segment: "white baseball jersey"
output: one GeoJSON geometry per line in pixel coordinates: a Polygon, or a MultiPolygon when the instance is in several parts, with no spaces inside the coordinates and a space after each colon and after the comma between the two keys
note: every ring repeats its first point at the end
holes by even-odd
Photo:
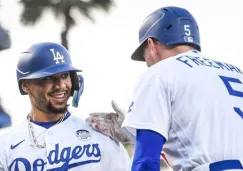
{"type": "Polygon", "coordinates": [[[135,136],[137,129],[145,129],[152,130],[164,136],[166,140],[163,149],[171,167],[177,171],[184,171],[199,170],[204,171],[208,170],[208,165],[213,162],[229,159],[243,159],[243,138],[242,134],[243,128],[243,76],[241,70],[237,67],[233,65],[206,58],[199,51],[193,50],[164,60],[152,66],[144,73],[139,78],[135,88],[132,102],[127,116],[122,126],[135,136]]]}
{"type": "Polygon", "coordinates": [[[28,121],[26,120],[21,124],[11,129],[12,130],[0,138],[0,171],[14,171],[18,170],[25,171],[62,171],[66,170],[75,171],[130,171],[130,165],[131,165],[129,156],[126,150],[122,145],[115,142],[109,138],[95,131],[84,121],[72,115],[62,122],[47,129],[32,123],[33,125],[34,131],[39,143],[42,144],[46,141],[46,148],[42,148],[32,147],[28,127],[28,121]]]}

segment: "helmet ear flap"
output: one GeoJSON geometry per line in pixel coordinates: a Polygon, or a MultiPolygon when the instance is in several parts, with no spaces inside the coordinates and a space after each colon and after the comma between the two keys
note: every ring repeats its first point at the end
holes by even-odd
{"type": "Polygon", "coordinates": [[[73,76],[73,81],[74,79],[73,83],[74,87],[72,89],[72,95],[73,97],[72,102],[72,106],[74,107],[78,107],[80,98],[81,94],[82,95],[84,88],[84,80],[82,76],[81,75],[77,75],[76,72],[72,77],[71,75],[71,79],[73,76]],[[78,80],[79,81],[75,81],[76,77],[78,80]]]}
{"type": "Polygon", "coordinates": [[[23,90],[22,85],[23,80],[19,80],[21,81],[18,81],[19,90],[21,94],[22,95],[26,95],[27,93],[23,90]]]}
{"type": "Polygon", "coordinates": [[[80,85],[79,87],[79,78],[76,72],[70,72],[70,75],[72,83],[72,88],[71,95],[73,96],[74,91],[79,89],[80,85]]]}

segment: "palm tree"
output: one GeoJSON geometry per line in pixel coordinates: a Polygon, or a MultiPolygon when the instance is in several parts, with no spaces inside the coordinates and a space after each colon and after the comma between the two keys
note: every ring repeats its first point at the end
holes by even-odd
{"type": "Polygon", "coordinates": [[[0,25],[0,51],[2,51],[10,48],[11,45],[10,38],[8,31],[5,29],[0,25]]]}
{"type": "MultiPolygon", "coordinates": [[[[11,45],[10,38],[8,30],[7,30],[3,27],[2,26],[0,21],[0,51],[2,51],[10,48],[11,45]]],[[[2,8],[1,0],[0,1],[0,8],[2,8]]]]}
{"type": "Polygon", "coordinates": [[[110,8],[114,3],[113,0],[20,0],[19,2],[23,5],[23,9],[20,20],[22,24],[27,25],[34,25],[40,18],[47,9],[52,9],[50,10],[54,12],[55,17],[63,17],[64,19],[64,28],[62,32],[61,33],[61,42],[68,50],[68,42],[67,37],[71,27],[75,25],[75,20],[71,14],[72,9],[76,9],[83,15],[87,18],[94,22],[94,17],[90,14],[91,10],[96,9],[101,9],[104,11],[108,12],[110,8]]]}

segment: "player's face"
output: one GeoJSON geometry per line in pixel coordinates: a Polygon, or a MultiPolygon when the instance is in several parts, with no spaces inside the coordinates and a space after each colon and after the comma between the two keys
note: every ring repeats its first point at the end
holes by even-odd
{"type": "Polygon", "coordinates": [[[47,77],[44,78],[31,80],[29,86],[29,94],[32,106],[44,112],[49,113],[57,113],[55,114],[64,113],[67,109],[67,102],[70,96],[71,92],[72,84],[70,74],[69,72],[64,72],[58,74],[47,77]]]}

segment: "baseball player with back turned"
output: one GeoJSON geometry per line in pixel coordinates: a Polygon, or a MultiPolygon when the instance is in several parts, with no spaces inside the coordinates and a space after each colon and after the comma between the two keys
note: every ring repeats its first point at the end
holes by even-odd
{"type": "MultiPolygon", "coordinates": [[[[136,85],[133,98],[127,114],[122,126],[127,131],[136,138],[136,143],[134,156],[132,166],[132,171],[159,171],[160,159],[160,153],[163,150],[172,169],[176,171],[211,171],[234,170],[243,170],[243,138],[242,134],[243,126],[243,77],[242,72],[237,66],[220,61],[211,59],[205,56],[201,53],[200,40],[198,24],[190,12],[183,8],[169,6],[159,9],[148,15],[140,28],[139,35],[140,45],[132,55],[132,60],[142,61],[146,61],[149,68],[139,78],[136,85]]],[[[98,117],[90,115],[89,120],[93,127],[114,139],[120,139],[121,131],[115,127],[115,129],[105,125],[110,130],[99,130],[99,126],[98,117]],[[119,133],[109,134],[112,130],[119,133]],[[119,137],[112,137],[117,134],[119,137]]]]}
{"type": "Polygon", "coordinates": [[[73,67],[69,53],[63,46],[55,43],[44,42],[33,45],[21,54],[17,67],[17,79],[20,92],[23,95],[28,94],[32,108],[24,121],[19,125],[15,126],[7,133],[0,137],[0,171],[15,171],[19,170],[24,171],[64,171],[69,170],[78,171],[82,170],[95,171],[129,171],[131,167],[130,164],[130,159],[127,152],[121,144],[117,143],[101,133],[95,131],[84,121],[76,117],[69,112],[67,102],[70,96],[79,97],[83,89],[83,78],[77,74],[80,70],[73,67]]]}
{"type": "Polygon", "coordinates": [[[136,137],[136,144],[134,157],[132,167],[132,171],[158,171],[159,167],[160,151],[164,151],[171,167],[176,171],[211,171],[243,169],[242,165],[243,157],[243,138],[242,134],[243,126],[243,77],[242,72],[237,66],[216,60],[213,60],[201,54],[199,30],[198,25],[192,14],[185,9],[177,7],[165,7],[157,10],[150,14],[144,21],[140,28],[139,35],[140,44],[133,54],[131,58],[138,61],[146,61],[149,69],[141,75],[136,85],[131,105],[129,109],[128,114],[123,123],[123,127],[136,137]]]}

